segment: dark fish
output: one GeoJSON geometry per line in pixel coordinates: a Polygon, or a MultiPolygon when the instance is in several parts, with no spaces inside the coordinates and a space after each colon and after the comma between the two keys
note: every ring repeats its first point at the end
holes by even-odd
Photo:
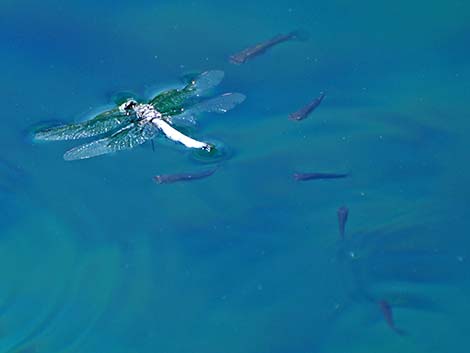
{"type": "Polygon", "coordinates": [[[349,209],[345,206],[341,206],[337,211],[338,222],[339,228],[339,232],[342,240],[343,238],[344,240],[345,228],[348,217],[349,209]]]}
{"type": "Polygon", "coordinates": [[[206,178],[214,174],[217,168],[213,168],[215,169],[212,169],[200,172],[192,173],[169,174],[165,175],[158,175],[154,176],[154,180],[159,184],[165,184],[177,182],[182,181],[188,181],[206,178]]]}
{"type": "Polygon", "coordinates": [[[332,179],[345,178],[349,176],[349,174],[345,174],[325,173],[295,173],[293,176],[296,181],[305,181],[309,180],[326,179],[332,179]]]}
{"type": "Polygon", "coordinates": [[[274,37],[266,41],[245,49],[240,52],[230,56],[229,61],[233,64],[239,65],[245,63],[249,59],[256,56],[264,53],[268,49],[280,43],[295,39],[304,40],[307,36],[299,31],[295,31],[287,34],[281,34],[274,37]]]}
{"type": "Polygon", "coordinates": [[[308,117],[310,113],[314,111],[320,104],[324,98],[326,93],[322,92],[321,92],[319,96],[305,106],[299,110],[289,115],[289,119],[293,120],[298,121],[302,120],[308,117]]]}
{"type": "Polygon", "coordinates": [[[384,300],[380,300],[378,303],[383,316],[388,326],[395,332],[400,335],[404,335],[406,333],[402,330],[397,328],[395,325],[393,317],[393,313],[392,308],[388,302],[384,300]]]}

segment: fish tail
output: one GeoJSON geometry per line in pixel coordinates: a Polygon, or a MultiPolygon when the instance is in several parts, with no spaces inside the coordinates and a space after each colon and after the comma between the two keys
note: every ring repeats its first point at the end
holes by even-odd
{"type": "Polygon", "coordinates": [[[394,327],[393,330],[396,333],[401,336],[408,336],[407,330],[406,332],[405,330],[394,327]]]}

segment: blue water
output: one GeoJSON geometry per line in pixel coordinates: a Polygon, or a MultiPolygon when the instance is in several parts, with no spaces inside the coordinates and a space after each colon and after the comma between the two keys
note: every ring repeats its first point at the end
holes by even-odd
{"type": "Polygon", "coordinates": [[[468,3],[461,1],[436,2],[399,0],[389,4],[373,1],[185,1],[111,1],[3,0],[0,5],[0,69],[2,102],[0,144],[0,352],[278,353],[297,352],[469,352],[468,326],[470,283],[468,226],[469,186],[468,142],[470,81],[468,3]],[[244,92],[247,101],[226,115],[203,115],[193,137],[220,142],[227,151],[218,171],[208,179],[160,186],[152,181],[153,175],[204,169],[216,163],[177,146],[156,143],[154,152],[149,144],[118,154],[66,163],[61,156],[77,142],[32,143],[31,132],[45,121],[73,123],[112,103],[112,97],[126,90],[147,98],[162,89],[180,86],[183,75],[210,69],[225,70],[225,78],[217,92],[244,92]],[[309,40],[284,43],[240,66],[230,64],[227,57],[251,45],[297,28],[309,33],[309,40]],[[322,92],[327,94],[321,106],[305,121],[291,122],[286,117],[322,92]],[[324,181],[294,182],[293,172],[350,172],[350,178],[324,181]],[[395,325],[408,333],[401,337],[388,326],[377,303],[382,299],[392,306],[395,325]],[[344,242],[339,238],[336,211],[343,204],[351,209],[344,242]]]}

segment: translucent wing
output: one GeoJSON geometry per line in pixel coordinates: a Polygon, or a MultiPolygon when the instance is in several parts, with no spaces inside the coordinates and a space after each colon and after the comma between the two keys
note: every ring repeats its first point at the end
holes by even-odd
{"type": "Polygon", "coordinates": [[[218,85],[222,80],[224,76],[223,71],[217,70],[213,70],[211,71],[206,71],[193,79],[182,89],[175,89],[163,92],[152,99],[150,102],[156,109],[164,115],[173,115],[181,112],[184,106],[191,98],[200,96],[205,91],[218,85]]]}
{"type": "Polygon", "coordinates": [[[142,126],[132,123],[108,137],[104,138],[74,148],[68,151],[64,155],[64,159],[69,161],[71,160],[84,159],[122,150],[131,149],[153,138],[157,134],[158,130],[153,124],[149,123],[142,126]]]}
{"type": "Polygon", "coordinates": [[[185,88],[185,90],[191,90],[196,95],[202,94],[203,92],[212,88],[218,85],[222,80],[224,76],[224,72],[220,70],[212,70],[204,72],[190,81],[188,85],[185,88]]]}
{"type": "Polygon", "coordinates": [[[134,116],[129,116],[122,112],[117,108],[104,112],[91,119],[80,123],[64,125],[43,129],[36,132],[34,138],[37,140],[46,140],[50,141],[59,140],[72,140],[90,137],[102,134],[110,131],[131,120],[134,116]]]}
{"type": "Polygon", "coordinates": [[[186,109],[181,113],[177,115],[171,116],[171,123],[178,125],[182,125],[195,124],[196,122],[194,116],[195,115],[206,112],[215,113],[224,113],[232,109],[237,105],[241,103],[246,99],[245,95],[238,93],[226,93],[217,97],[205,100],[195,104],[186,109]]]}
{"type": "Polygon", "coordinates": [[[205,112],[220,113],[224,113],[232,109],[237,105],[241,103],[246,99],[245,95],[238,93],[226,93],[217,97],[205,100],[198,103],[190,107],[182,113],[187,112],[193,114],[197,114],[205,112]]]}
{"type": "Polygon", "coordinates": [[[186,127],[195,126],[197,123],[195,116],[187,112],[183,112],[185,113],[179,115],[167,117],[167,121],[171,123],[173,125],[175,125],[179,127],[186,127]]]}

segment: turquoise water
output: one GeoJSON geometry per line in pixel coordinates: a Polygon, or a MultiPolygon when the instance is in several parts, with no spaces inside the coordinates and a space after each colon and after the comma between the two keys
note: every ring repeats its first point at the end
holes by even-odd
{"type": "Polygon", "coordinates": [[[470,6],[463,1],[433,2],[401,0],[386,4],[370,1],[245,1],[225,3],[210,1],[34,1],[2,0],[0,7],[0,59],[3,128],[0,135],[0,352],[199,352],[203,353],[372,352],[467,352],[470,280],[468,226],[468,127],[470,6]],[[223,69],[226,77],[217,92],[243,92],[247,101],[226,115],[204,115],[191,136],[224,144],[227,153],[218,171],[208,179],[160,186],[152,181],[152,175],[204,169],[215,161],[199,159],[193,152],[167,144],[146,145],[132,150],[84,161],[65,162],[61,155],[77,142],[32,143],[31,130],[47,121],[71,122],[82,119],[111,103],[117,92],[128,91],[147,97],[160,90],[181,85],[180,78],[189,72],[223,69]],[[260,41],[300,28],[310,35],[308,41],[284,43],[239,67],[228,63],[228,56],[260,41]],[[297,171],[350,172],[350,178],[299,183],[291,178],[297,171]],[[286,117],[323,91],[327,93],[322,105],[306,120],[296,123],[286,117]],[[396,326],[408,333],[402,337],[389,328],[377,304],[381,299],[391,304],[396,326]],[[336,210],[344,204],[351,209],[344,242],[339,239],[336,210]]]}

